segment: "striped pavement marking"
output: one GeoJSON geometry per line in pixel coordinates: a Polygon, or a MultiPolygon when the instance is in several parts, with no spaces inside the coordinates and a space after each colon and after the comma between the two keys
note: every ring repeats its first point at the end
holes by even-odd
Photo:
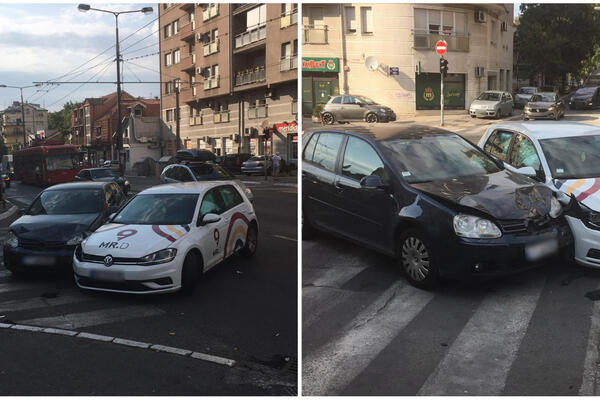
{"type": "Polygon", "coordinates": [[[419,390],[418,395],[440,396],[445,395],[480,395],[497,396],[501,395],[510,369],[526,331],[544,285],[546,279],[539,279],[520,285],[513,283],[513,287],[487,295],[449,349],[445,357],[419,390]]]}
{"type": "Polygon", "coordinates": [[[320,348],[307,355],[303,361],[303,367],[304,395],[321,395],[338,394],[365,368],[374,360],[377,356],[412,320],[428,303],[434,297],[431,293],[417,289],[411,286],[396,282],[362,312],[345,328],[341,337],[336,338],[320,348]]]}

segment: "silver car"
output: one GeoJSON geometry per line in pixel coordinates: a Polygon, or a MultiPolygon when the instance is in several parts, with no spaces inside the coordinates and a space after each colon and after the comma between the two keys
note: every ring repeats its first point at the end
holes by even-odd
{"type": "Polygon", "coordinates": [[[370,99],[364,96],[352,95],[339,95],[331,98],[321,111],[321,117],[324,124],[331,124],[336,122],[356,120],[365,121],[370,123],[396,121],[396,116],[391,108],[381,105],[370,99]]]}
{"type": "Polygon", "coordinates": [[[515,107],[522,108],[526,105],[534,94],[538,93],[538,88],[534,87],[521,87],[517,92],[515,95],[514,103],[515,107]]]}
{"type": "Polygon", "coordinates": [[[524,108],[523,113],[523,120],[542,118],[547,119],[553,119],[557,120],[564,116],[565,112],[565,106],[563,101],[559,97],[557,93],[540,92],[532,96],[531,99],[524,108]]]}
{"type": "Polygon", "coordinates": [[[511,93],[500,91],[484,91],[470,104],[469,112],[472,118],[478,117],[486,117],[484,116],[499,118],[513,114],[513,101],[511,93]]]}

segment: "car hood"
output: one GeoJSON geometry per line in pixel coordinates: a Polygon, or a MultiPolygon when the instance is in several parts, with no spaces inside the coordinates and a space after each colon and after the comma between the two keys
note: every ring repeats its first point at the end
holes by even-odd
{"type": "Polygon", "coordinates": [[[523,93],[521,94],[516,94],[515,97],[519,99],[528,99],[532,97],[534,95],[532,94],[527,94],[523,93]]]}
{"type": "Polygon", "coordinates": [[[120,224],[110,223],[102,226],[82,243],[82,248],[85,253],[102,256],[109,254],[115,257],[139,258],[160,250],[171,247],[176,247],[179,241],[189,232],[190,228],[188,225],[183,226],[179,225],[140,225],[120,224]]]}
{"type": "Polygon", "coordinates": [[[513,219],[526,219],[547,216],[550,210],[551,189],[544,185],[535,183],[530,178],[505,170],[493,174],[462,177],[445,180],[411,184],[415,188],[445,202],[449,202],[464,207],[476,209],[496,219],[508,220],[513,219]]]}
{"type": "Polygon", "coordinates": [[[560,191],[566,194],[572,194],[581,203],[595,211],[600,212],[600,177],[596,178],[572,179],[555,179],[554,182],[555,187],[560,191]]]}
{"type": "Polygon", "coordinates": [[[73,237],[76,233],[92,230],[99,222],[102,216],[99,212],[92,214],[49,215],[24,215],[11,224],[10,228],[18,237],[26,239],[42,241],[46,240],[57,241],[67,241],[73,237]]]}
{"type": "Polygon", "coordinates": [[[539,108],[548,108],[552,106],[556,106],[554,102],[528,102],[528,104],[526,104],[530,107],[539,108]]]}
{"type": "Polygon", "coordinates": [[[484,107],[491,106],[495,106],[499,104],[499,101],[492,101],[478,100],[474,100],[471,104],[471,106],[486,106],[484,107]]]}
{"type": "Polygon", "coordinates": [[[94,178],[93,181],[104,182],[118,181],[118,177],[104,177],[100,178],[94,178]]]}

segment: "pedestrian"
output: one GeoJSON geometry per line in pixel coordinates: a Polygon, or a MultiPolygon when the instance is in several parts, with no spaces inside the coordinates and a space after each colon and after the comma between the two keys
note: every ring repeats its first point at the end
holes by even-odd
{"type": "Polygon", "coordinates": [[[276,179],[278,178],[281,162],[281,156],[280,158],[278,151],[276,154],[272,156],[272,160],[273,168],[272,167],[273,174],[273,178],[276,179]]]}

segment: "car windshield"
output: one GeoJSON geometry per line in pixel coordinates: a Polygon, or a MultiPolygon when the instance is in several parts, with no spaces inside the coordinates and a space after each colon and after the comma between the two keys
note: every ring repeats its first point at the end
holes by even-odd
{"type": "Polygon", "coordinates": [[[162,225],[182,225],[191,224],[199,195],[197,194],[140,194],[134,198],[113,218],[112,222],[123,224],[162,225]]]}
{"type": "Polygon", "coordinates": [[[535,92],[535,88],[528,87],[524,87],[524,88],[519,89],[519,93],[522,94],[534,94],[535,92]]]}
{"type": "Polygon", "coordinates": [[[252,157],[247,161],[264,161],[264,156],[254,156],[252,157]]]}
{"type": "Polygon", "coordinates": [[[532,97],[530,101],[533,102],[555,102],[557,97],[553,94],[537,94],[533,96],[532,97]]]}
{"type": "Polygon", "coordinates": [[[369,104],[367,105],[377,104],[376,102],[367,97],[363,96],[353,96],[362,103],[369,104]]]}
{"type": "Polygon", "coordinates": [[[490,101],[499,101],[500,99],[500,93],[488,92],[482,92],[477,99],[479,100],[490,101]]]}
{"type": "Polygon", "coordinates": [[[594,135],[592,136],[586,136],[544,139],[540,140],[540,144],[542,148],[553,178],[560,179],[574,179],[600,177],[600,135],[594,135]]]}
{"type": "Polygon", "coordinates": [[[581,88],[576,91],[575,95],[593,95],[596,89],[597,88],[593,88],[587,87],[589,88],[581,88]]]}
{"type": "Polygon", "coordinates": [[[114,172],[110,169],[98,169],[94,170],[90,170],[91,175],[93,179],[96,179],[108,177],[112,177],[116,176],[114,172]]]}
{"type": "Polygon", "coordinates": [[[410,183],[415,183],[439,180],[446,180],[459,177],[490,174],[500,171],[498,165],[488,156],[479,149],[460,137],[453,135],[428,135],[420,138],[396,139],[381,142],[383,150],[398,172],[410,183]]]}
{"type": "Polygon", "coordinates": [[[225,179],[230,179],[233,177],[218,165],[202,164],[200,165],[189,166],[190,168],[196,176],[197,180],[225,179]]]}
{"type": "Polygon", "coordinates": [[[42,192],[40,196],[33,202],[28,212],[29,215],[60,215],[79,214],[98,213],[102,211],[102,198],[103,191],[99,189],[79,189],[75,190],[49,190],[42,192]]]}

